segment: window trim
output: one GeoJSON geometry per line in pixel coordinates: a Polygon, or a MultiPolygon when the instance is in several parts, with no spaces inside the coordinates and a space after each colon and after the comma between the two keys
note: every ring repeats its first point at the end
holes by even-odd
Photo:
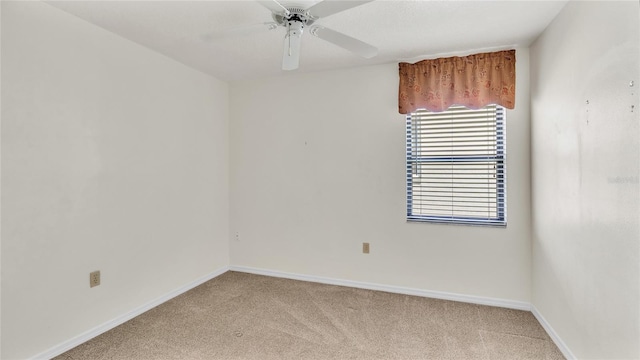
{"type": "MultiPolygon", "coordinates": [[[[456,157],[460,161],[469,161],[488,160],[496,162],[496,217],[491,219],[472,217],[453,217],[430,215],[416,215],[412,214],[413,183],[413,169],[417,160],[413,158],[412,148],[413,144],[412,137],[412,112],[406,115],[406,221],[409,222],[419,222],[464,225],[498,227],[506,227],[507,223],[507,197],[506,180],[507,176],[506,169],[506,109],[498,105],[488,105],[496,107],[496,156],[465,156],[456,157]]],[[[451,157],[442,158],[430,157],[431,162],[444,161],[451,161],[451,157]]]]}

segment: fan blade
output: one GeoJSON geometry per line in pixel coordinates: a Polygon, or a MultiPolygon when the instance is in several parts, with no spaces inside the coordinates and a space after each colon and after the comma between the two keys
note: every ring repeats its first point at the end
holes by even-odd
{"type": "Polygon", "coordinates": [[[350,51],[365,58],[372,58],[376,56],[378,52],[377,48],[347,35],[318,25],[313,25],[310,29],[310,33],[317,37],[350,51]]]}
{"type": "Polygon", "coordinates": [[[301,40],[301,33],[298,33],[290,31],[285,37],[284,42],[283,60],[282,69],[285,70],[293,70],[297,69],[299,65],[299,61],[301,40]]]}
{"type": "Polygon", "coordinates": [[[260,32],[266,30],[273,30],[278,27],[277,23],[273,22],[264,22],[266,23],[261,23],[227,29],[227,30],[216,32],[212,32],[201,36],[202,39],[207,42],[210,42],[222,39],[238,37],[260,32]]]}
{"type": "Polygon", "coordinates": [[[263,6],[271,11],[272,13],[281,14],[283,13],[288,15],[289,14],[289,10],[279,2],[276,0],[255,0],[263,6]]]}
{"type": "Polygon", "coordinates": [[[324,0],[310,7],[307,11],[310,15],[316,19],[323,18],[348,9],[373,1],[374,0],[356,0],[352,1],[328,0],[324,0]]]}

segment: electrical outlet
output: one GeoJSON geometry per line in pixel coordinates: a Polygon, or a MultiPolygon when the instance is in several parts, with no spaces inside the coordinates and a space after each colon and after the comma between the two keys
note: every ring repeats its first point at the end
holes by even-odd
{"type": "Polygon", "coordinates": [[[100,285],[100,271],[95,271],[90,273],[90,287],[94,287],[100,285]]]}
{"type": "Polygon", "coordinates": [[[362,244],[362,252],[365,254],[369,254],[370,247],[368,242],[367,244],[366,242],[362,244]]]}
{"type": "Polygon", "coordinates": [[[240,241],[240,237],[238,232],[236,232],[235,235],[235,241],[240,241]]]}

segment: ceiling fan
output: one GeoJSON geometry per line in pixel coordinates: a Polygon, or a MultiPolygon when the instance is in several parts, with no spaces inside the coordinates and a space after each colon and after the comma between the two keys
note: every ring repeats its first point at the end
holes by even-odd
{"type": "MultiPolygon", "coordinates": [[[[352,0],[348,1],[324,0],[306,9],[294,5],[286,6],[275,0],[256,1],[271,11],[274,22],[267,22],[254,26],[232,30],[227,33],[244,34],[249,33],[255,30],[264,29],[272,30],[281,27],[286,29],[284,44],[282,70],[293,70],[298,68],[299,64],[301,38],[304,30],[308,29],[309,33],[315,36],[352,52],[365,58],[371,58],[377,55],[378,48],[342,33],[315,23],[318,19],[327,17],[342,11],[373,1],[374,0],[352,0]]],[[[211,36],[207,39],[215,38],[211,36]]]]}

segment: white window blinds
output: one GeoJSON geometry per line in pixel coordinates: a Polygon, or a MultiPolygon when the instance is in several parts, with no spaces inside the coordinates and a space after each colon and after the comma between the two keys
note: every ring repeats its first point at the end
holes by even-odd
{"type": "Polygon", "coordinates": [[[419,110],[408,115],[406,131],[407,139],[406,157],[407,163],[407,220],[412,221],[421,221],[493,225],[506,225],[505,208],[505,145],[504,110],[501,106],[491,105],[478,110],[474,110],[459,106],[450,107],[447,111],[437,113],[419,110]]]}

